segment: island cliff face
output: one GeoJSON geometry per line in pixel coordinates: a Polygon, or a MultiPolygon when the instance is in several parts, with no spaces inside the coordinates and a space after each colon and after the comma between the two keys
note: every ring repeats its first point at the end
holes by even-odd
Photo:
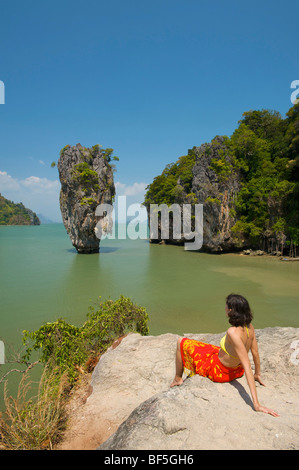
{"type": "MultiPolygon", "coordinates": [[[[168,205],[177,203],[181,208],[181,214],[183,214],[183,204],[189,204],[193,206],[198,203],[203,205],[203,240],[202,251],[215,252],[227,252],[237,250],[236,243],[231,229],[237,223],[235,205],[236,197],[241,187],[241,181],[239,173],[233,165],[225,141],[225,137],[217,136],[210,142],[189,150],[188,155],[176,165],[183,168],[176,171],[176,185],[171,192],[171,199],[167,201],[168,205]]],[[[162,233],[161,218],[159,219],[158,238],[154,239],[150,228],[150,242],[157,243],[182,244],[186,242],[182,222],[181,238],[174,238],[173,233],[173,218],[170,211],[169,224],[169,238],[163,239],[162,233]]],[[[162,201],[157,200],[155,186],[151,194],[151,185],[145,203],[148,213],[148,218],[150,222],[150,203],[162,204],[162,201]]],[[[175,177],[171,174],[173,166],[165,174],[166,178],[175,177]]],[[[192,232],[194,230],[194,213],[190,212],[193,219],[191,223],[192,232]]]]}
{"type": "Polygon", "coordinates": [[[95,253],[99,252],[99,245],[100,241],[95,232],[96,226],[100,219],[95,213],[98,205],[103,204],[112,204],[115,191],[112,166],[109,164],[109,160],[106,155],[101,149],[98,144],[91,148],[86,148],[78,144],[75,146],[67,146],[62,149],[58,163],[59,178],[61,183],[60,202],[60,207],[64,225],[69,235],[73,245],[79,253],[95,253]]]}
{"type": "Polygon", "coordinates": [[[193,170],[192,190],[199,204],[203,204],[204,211],[203,216],[203,248],[208,251],[214,252],[233,251],[236,247],[235,241],[231,230],[236,222],[235,199],[241,187],[240,175],[233,167],[230,157],[225,144],[225,138],[218,136],[210,143],[199,146],[192,149],[196,156],[196,160],[193,170]]]}

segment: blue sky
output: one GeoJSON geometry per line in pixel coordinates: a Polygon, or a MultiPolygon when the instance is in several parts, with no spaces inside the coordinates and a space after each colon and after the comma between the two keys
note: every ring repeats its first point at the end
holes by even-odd
{"type": "Polygon", "coordinates": [[[5,104],[0,105],[0,193],[16,202],[21,201],[30,208],[54,220],[60,220],[58,196],[60,187],[57,169],[50,169],[51,161],[58,161],[60,149],[68,144],[97,145],[114,148],[114,153],[120,158],[115,175],[118,194],[129,194],[131,202],[143,201],[144,189],[165,167],[193,147],[209,141],[217,134],[231,135],[244,111],[264,108],[277,110],[284,116],[291,106],[291,82],[299,79],[298,60],[298,1],[288,0],[239,1],[234,0],[206,2],[199,0],[153,0],[149,2],[133,0],[87,0],[80,2],[76,0],[40,1],[0,0],[0,79],[5,85],[5,104]]]}

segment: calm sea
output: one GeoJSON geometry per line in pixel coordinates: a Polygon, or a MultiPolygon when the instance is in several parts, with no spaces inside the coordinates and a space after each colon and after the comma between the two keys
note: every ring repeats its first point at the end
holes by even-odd
{"type": "Polygon", "coordinates": [[[225,331],[228,325],[224,309],[226,296],[232,292],[247,296],[254,312],[254,324],[257,329],[272,326],[290,326],[299,327],[299,262],[289,262],[267,257],[248,257],[235,254],[215,255],[184,251],[183,247],[150,244],[147,240],[102,240],[100,254],[79,255],[73,247],[62,224],[35,226],[0,226],[0,339],[4,342],[6,352],[10,353],[21,345],[22,333],[24,329],[32,331],[39,328],[41,324],[63,318],[76,325],[80,325],[85,321],[89,306],[107,298],[116,299],[122,294],[129,297],[139,305],[146,307],[150,320],[150,334],[155,335],[170,332],[179,334],[190,333],[215,333],[225,331]]]}
{"type": "Polygon", "coordinates": [[[232,292],[239,293],[247,297],[254,311],[254,323],[257,328],[272,326],[299,326],[299,262],[288,262],[273,258],[241,256],[237,254],[214,255],[184,251],[183,247],[150,244],[147,240],[102,240],[99,254],[77,255],[62,224],[35,226],[0,226],[0,319],[0,337],[3,341],[14,342],[20,338],[23,329],[34,330],[46,321],[53,321],[59,317],[77,325],[84,322],[89,306],[97,303],[99,299],[116,299],[122,294],[131,298],[138,304],[146,307],[150,320],[150,333],[155,335],[167,332],[181,333],[192,332],[222,332],[227,326],[224,305],[226,295],[232,292]]]}

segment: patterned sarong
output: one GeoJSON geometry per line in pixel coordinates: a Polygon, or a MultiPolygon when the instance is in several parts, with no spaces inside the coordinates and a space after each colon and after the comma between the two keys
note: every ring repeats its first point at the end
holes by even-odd
{"type": "Polygon", "coordinates": [[[244,375],[244,370],[241,365],[231,368],[225,367],[220,361],[218,354],[221,347],[186,338],[181,339],[181,352],[183,363],[185,368],[191,371],[191,375],[196,374],[206,377],[215,382],[222,382],[220,383],[229,382],[244,375]]]}

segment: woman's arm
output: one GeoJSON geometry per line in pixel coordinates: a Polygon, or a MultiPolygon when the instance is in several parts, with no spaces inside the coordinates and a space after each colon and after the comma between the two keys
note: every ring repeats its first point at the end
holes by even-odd
{"type": "MultiPolygon", "coordinates": [[[[227,333],[231,341],[243,367],[247,381],[250,391],[255,411],[263,412],[271,415],[277,417],[278,415],[275,411],[267,408],[261,405],[258,400],[256,387],[255,384],[255,378],[252,371],[247,351],[242,341],[238,335],[234,330],[229,329],[227,333]]],[[[259,357],[257,362],[257,355],[255,364],[256,370],[255,374],[257,375],[257,372],[260,372],[259,367],[259,357]]]]}
{"type": "Polygon", "coordinates": [[[252,354],[255,367],[254,379],[260,383],[261,385],[265,386],[264,382],[261,379],[260,359],[259,355],[258,346],[255,334],[255,331],[254,333],[251,349],[252,354]]]}

